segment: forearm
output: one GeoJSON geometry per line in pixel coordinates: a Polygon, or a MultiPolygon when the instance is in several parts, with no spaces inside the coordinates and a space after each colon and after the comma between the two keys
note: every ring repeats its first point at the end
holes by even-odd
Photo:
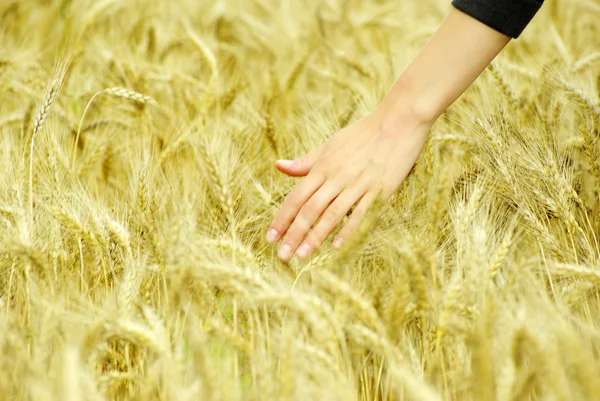
{"type": "Polygon", "coordinates": [[[421,123],[432,124],[473,82],[504,47],[511,38],[491,28],[457,9],[453,8],[435,33],[413,61],[400,76],[378,109],[382,117],[382,129],[396,132],[407,119],[415,119],[421,123]]]}

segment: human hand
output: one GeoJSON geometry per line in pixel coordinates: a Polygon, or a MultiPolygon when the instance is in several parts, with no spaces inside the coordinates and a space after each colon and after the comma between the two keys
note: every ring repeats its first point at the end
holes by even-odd
{"type": "Polygon", "coordinates": [[[295,177],[306,176],[286,198],[271,226],[267,240],[274,243],[285,234],[278,256],[287,262],[295,251],[301,258],[310,255],[334,229],[354,204],[358,203],[350,218],[333,243],[336,248],[357,228],[364,213],[381,189],[385,201],[393,194],[409,173],[425,143],[428,132],[435,121],[468,87],[511,39],[456,8],[452,8],[445,20],[412,62],[400,76],[380,106],[371,114],[336,133],[325,143],[301,158],[291,161],[277,160],[276,167],[284,173],[295,177]]]}
{"type": "Polygon", "coordinates": [[[432,123],[397,115],[392,119],[384,119],[383,110],[378,110],[337,132],[326,142],[299,159],[275,161],[279,171],[294,177],[305,177],[286,198],[268,230],[267,241],[273,243],[285,234],[277,256],[284,261],[290,260],[294,252],[301,258],[307,257],[319,247],[352,207],[357,204],[348,221],[336,238],[332,246],[338,250],[343,243],[358,227],[362,218],[381,189],[384,202],[394,193],[409,173],[423,148],[432,123]]]}

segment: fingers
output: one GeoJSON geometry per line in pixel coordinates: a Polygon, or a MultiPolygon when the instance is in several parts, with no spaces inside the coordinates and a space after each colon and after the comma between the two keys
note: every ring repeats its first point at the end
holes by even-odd
{"type": "Polygon", "coordinates": [[[304,156],[298,159],[292,160],[277,160],[276,165],[277,169],[286,174],[290,176],[298,177],[302,176],[306,176],[311,170],[315,163],[318,159],[322,153],[324,146],[319,146],[304,156]]]}
{"type": "Polygon", "coordinates": [[[271,224],[267,234],[267,241],[272,243],[278,240],[284,234],[285,234],[303,206],[322,185],[325,179],[322,175],[316,174],[310,174],[299,183],[285,199],[279,211],[271,224]]]}
{"type": "Polygon", "coordinates": [[[358,228],[369,207],[377,196],[377,191],[371,190],[366,192],[352,213],[349,219],[338,235],[336,237],[333,243],[334,248],[339,249],[343,244],[358,228]]]}
{"type": "MultiPolygon", "coordinates": [[[[285,261],[289,260],[313,225],[318,218],[329,205],[339,194],[342,188],[340,184],[333,181],[329,181],[320,188],[314,194],[301,208],[287,232],[279,250],[278,256],[285,261]]],[[[301,255],[307,249],[298,250],[301,255]]]]}
{"type": "Polygon", "coordinates": [[[299,247],[297,252],[298,256],[303,258],[308,256],[323,243],[330,233],[334,230],[347,214],[354,204],[360,201],[368,189],[358,186],[344,189],[329,206],[326,211],[322,214],[321,218],[313,230],[309,232],[303,244],[299,247]]]}

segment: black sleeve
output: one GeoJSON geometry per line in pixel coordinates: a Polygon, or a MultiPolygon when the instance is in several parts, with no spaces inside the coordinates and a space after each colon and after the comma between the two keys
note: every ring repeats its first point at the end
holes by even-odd
{"type": "Polygon", "coordinates": [[[452,0],[453,6],[499,32],[516,39],[522,32],[543,4],[543,0],[452,0]]]}

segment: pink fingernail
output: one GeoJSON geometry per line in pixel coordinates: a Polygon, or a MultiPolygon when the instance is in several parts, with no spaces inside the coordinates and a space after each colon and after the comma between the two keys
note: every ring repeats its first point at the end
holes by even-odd
{"type": "Polygon", "coordinates": [[[339,249],[343,243],[344,242],[343,238],[339,237],[334,240],[333,245],[334,248],[339,249]]]}
{"type": "Polygon", "coordinates": [[[296,252],[299,257],[306,257],[308,254],[310,250],[310,245],[306,243],[302,245],[296,252]]]}
{"type": "Polygon", "coordinates": [[[292,253],[292,251],[290,246],[286,244],[284,244],[279,250],[278,254],[279,258],[285,261],[286,261],[291,257],[292,253]]]}
{"type": "Polygon", "coordinates": [[[267,236],[266,238],[268,242],[272,243],[272,242],[276,241],[278,234],[277,230],[273,228],[270,228],[268,231],[267,236]]]}

